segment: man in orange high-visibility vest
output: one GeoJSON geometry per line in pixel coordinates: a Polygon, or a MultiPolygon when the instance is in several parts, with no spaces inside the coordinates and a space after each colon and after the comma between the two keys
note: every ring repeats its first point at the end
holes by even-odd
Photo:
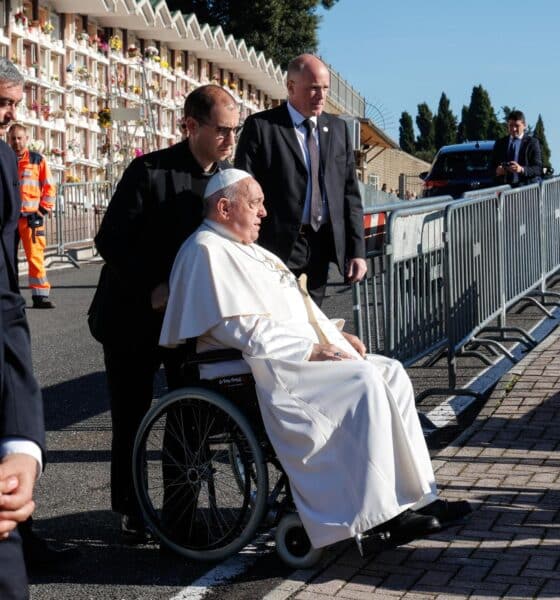
{"type": "Polygon", "coordinates": [[[18,231],[25,253],[29,269],[28,275],[34,308],[55,308],[53,302],[49,299],[50,285],[47,278],[44,260],[44,251],[46,244],[44,221],[44,216],[50,213],[54,207],[55,195],[55,187],[50,170],[45,159],[42,155],[27,148],[28,138],[26,127],[20,124],[13,124],[9,131],[8,141],[17,156],[20,184],[21,206],[21,212],[18,224],[18,231]]]}

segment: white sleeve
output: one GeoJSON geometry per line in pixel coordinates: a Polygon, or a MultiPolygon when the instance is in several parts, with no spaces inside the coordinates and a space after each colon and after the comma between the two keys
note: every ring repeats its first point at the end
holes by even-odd
{"type": "Polygon", "coordinates": [[[42,471],[42,453],[40,447],[35,442],[21,438],[15,437],[5,437],[0,442],[0,458],[4,458],[6,455],[17,453],[26,454],[32,456],[38,463],[37,473],[38,477],[42,471]]]}
{"type": "Polygon", "coordinates": [[[223,346],[241,350],[244,354],[251,357],[279,359],[293,361],[307,361],[313,348],[313,341],[305,337],[300,337],[288,331],[281,325],[269,318],[259,315],[248,315],[226,319],[212,329],[209,333],[211,337],[223,346]]]}

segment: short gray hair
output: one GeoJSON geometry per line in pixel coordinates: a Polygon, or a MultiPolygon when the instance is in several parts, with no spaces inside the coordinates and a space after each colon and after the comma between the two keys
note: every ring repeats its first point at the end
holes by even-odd
{"type": "Polygon", "coordinates": [[[240,192],[239,187],[244,180],[241,180],[217,191],[213,194],[203,199],[203,217],[207,217],[220,199],[225,198],[231,203],[235,203],[240,192]]]}
{"type": "Polygon", "coordinates": [[[6,58],[0,56],[0,81],[4,82],[8,82],[14,85],[19,85],[23,86],[24,82],[24,77],[13,63],[6,58]]]}

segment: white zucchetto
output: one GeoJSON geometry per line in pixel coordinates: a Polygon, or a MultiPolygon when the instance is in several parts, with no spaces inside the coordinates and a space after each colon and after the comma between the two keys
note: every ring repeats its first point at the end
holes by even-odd
{"type": "Polygon", "coordinates": [[[233,168],[229,169],[220,170],[211,177],[209,181],[204,194],[204,198],[208,198],[217,192],[236,183],[241,180],[247,178],[252,177],[248,172],[238,169],[233,168]]]}

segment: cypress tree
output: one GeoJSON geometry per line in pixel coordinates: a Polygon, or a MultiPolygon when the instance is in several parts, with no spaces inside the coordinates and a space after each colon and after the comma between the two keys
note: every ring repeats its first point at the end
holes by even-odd
{"type": "Polygon", "coordinates": [[[434,121],[432,112],[426,103],[422,103],[418,105],[418,113],[416,119],[416,124],[419,131],[419,135],[416,142],[417,156],[425,160],[431,161],[431,159],[435,153],[434,130],[434,121]]]}
{"type": "Polygon", "coordinates": [[[470,104],[468,110],[466,122],[466,134],[468,139],[472,141],[490,139],[495,139],[503,134],[503,126],[499,124],[488,93],[481,85],[473,87],[470,104]]]}
{"type": "Polygon", "coordinates": [[[466,129],[467,125],[466,124],[468,117],[468,106],[463,105],[461,113],[461,120],[458,126],[457,133],[457,143],[463,143],[468,141],[467,131],[466,129]]]}
{"type": "Polygon", "coordinates": [[[415,140],[412,116],[406,111],[401,114],[399,122],[399,144],[402,150],[410,154],[414,154],[415,150],[415,140]]]}
{"type": "Polygon", "coordinates": [[[546,138],[544,125],[541,114],[539,114],[537,122],[535,126],[533,136],[538,139],[541,146],[543,165],[548,171],[552,170],[551,169],[551,154],[549,146],[546,138]]]}
{"type": "Polygon", "coordinates": [[[450,108],[450,102],[445,93],[442,92],[439,103],[437,115],[434,120],[434,133],[435,149],[438,150],[443,146],[455,143],[457,139],[457,120],[450,108]]]}

